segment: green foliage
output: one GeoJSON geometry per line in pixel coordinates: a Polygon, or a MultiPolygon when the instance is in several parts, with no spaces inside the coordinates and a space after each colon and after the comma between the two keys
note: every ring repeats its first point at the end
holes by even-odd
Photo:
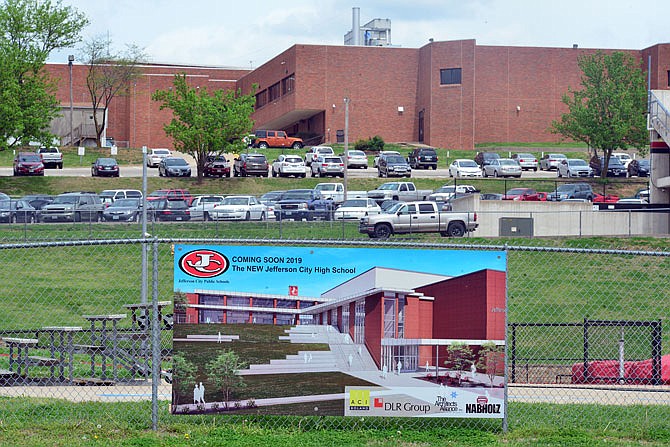
{"type": "Polygon", "coordinates": [[[446,366],[453,370],[457,374],[460,383],[462,372],[471,365],[474,357],[473,350],[466,344],[459,341],[447,346],[447,351],[448,359],[444,362],[446,366]]]}
{"type": "Polygon", "coordinates": [[[80,32],[89,23],[84,15],[69,6],[61,6],[61,2],[18,0],[9,0],[0,5],[0,78],[0,150],[7,149],[29,141],[38,141],[44,144],[51,144],[53,136],[49,131],[50,122],[59,114],[59,103],[55,97],[56,84],[43,69],[50,52],[57,49],[69,47],[78,41],[80,32]]]}
{"type": "Polygon", "coordinates": [[[214,359],[207,363],[206,368],[208,379],[211,382],[222,392],[225,397],[226,407],[234,391],[246,387],[246,385],[242,377],[237,374],[239,370],[246,368],[246,364],[240,360],[239,356],[233,350],[226,350],[214,359]]]}
{"type": "MultiPolygon", "coordinates": [[[[582,90],[570,90],[562,98],[563,103],[567,105],[569,112],[562,115],[561,119],[552,123],[551,131],[564,137],[583,142],[593,149],[596,156],[600,149],[608,162],[613,150],[631,147],[645,147],[648,140],[645,113],[647,109],[647,96],[644,77],[637,61],[630,55],[620,52],[615,52],[610,55],[598,53],[581,57],[578,62],[582,73],[582,90]]],[[[602,172],[606,173],[607,162],[602,172]]]]}
{"type": "Polygon", "coordinates": [[[491,386],[493,386],[494,378],[504,374],[504,348],[492,342],[487,342],[482,345],[478,353],[478,359],[476,363],[477,369],[484,372],[488,376],[491,386]]]}
{"type": "Polygon", "coordinates": [[[182,355],[178,353],[175,353],[172,358],[172,371],[173,387],[176,399],[175,400],[175,404],[179,402],[179,397],[187,394],[191,390],[195,383],[197,371],[197,367],[182,355]]]}
{"type": "Polygon", "coordinates": [[[358,140],[353,147],[357,150],[376,152],[383,151],[385,143],[381,137],[377,135],[367,140],[358,140]]]}
{"type": "Polygon", "coordinates": [[[187,153],[193,156],[197,164],[198,182],[203,182],[204,168],[208,155],[226,152],[238,152],[246,147],[242,139],[252,130],[253,122],[250,117],[255,103],[254,92],[243,96],[241,92],[218,90],[210,94],[205,87],[199,88],[188,85],[186,74],[175,75],[173,89],[156,91],[152,96],[153,100],[162,102],[160,109],[171,109],[174,117],[164,127],[166,134],[173,138],[175,148],[179,151],[187,153]]]}

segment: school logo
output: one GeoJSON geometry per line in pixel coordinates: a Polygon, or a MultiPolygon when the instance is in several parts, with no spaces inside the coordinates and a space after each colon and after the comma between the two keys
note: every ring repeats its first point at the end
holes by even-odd
{"type": "Polygon", "coordinates": [[[227,258],[223,255],[215,251],[206,249],[198,249],[184,254],[180,259],[178,264],[180,269],[187,275],[199,278],[211,278],[219,275],[223,273],[228,269],[230,264],[227,258]]]}
{"type": "Polygon", "coordinates": [[[370,410],[370,390],[354,389],[349,391],[349,410],[370,410]]]}

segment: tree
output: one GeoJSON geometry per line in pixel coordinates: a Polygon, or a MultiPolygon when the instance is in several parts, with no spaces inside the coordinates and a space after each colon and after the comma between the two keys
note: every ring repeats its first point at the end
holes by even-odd
{"type": "Polygon", "coordinates": [[[643,74],[638,62],[631,56],[622,52],[615,52],[610,55],[600,52],[580,57],[578,63],[582,73],[581,84],[584,89],[576,91],[569,88],[568,93],[563,95],[562,102],[567,105],[569,112],[562,115],[560,120],[552,122],[552,132],[560,134],[564,137],[586,143],[597,157],[599,149],[605,158],[605,164],[601,175],[606,176],[609,159],[614,150],[632,147],[645,147],[648,140],[648,133],[646,129],[647,93],[643,74]]]}
{"type": "Polygon", "coordinates": [[[116,96],[128,94],[131,81],[140,76],[139,64],[145,61],[146,57],[143,50],[133,45],[128,45],[123,55],[110,52],[111,40],[107,37],[100,36],[91,39],[86,42],[81,50],[80,58],[88,67],[88,72],[86,78],[86,84],[91,98],[97,145],[102,146],[101,138],[106,126],[107,110],[111,102],[116,96]],[[99,116],[98,111],[102,109],[103,113],[99,116]]]}
{"type": "Polygon", "coordinates": [[[79,41],[80,32],[88,23],[88,19],[71,6],[62,6],[60,1],[6,0],[0,7],[0,150],[8,149],[29,141],[37,141],[43,144],[51,144],[54,137],[49,130],[50,123],[59,113],[59,102],[55,99],[56,80],[50,78],[43,68],[50,53],[56,49],[69,47],[79,41]]]}
{"type": "Polygon", "coordinates": [[[198,182],[202,182],[206,162],[208,156],[229,151],[236,151],[245,147],[243,140],[254,126],[250,116],[254,109],[255,99],[254,94],[242,95],[240,91],[226,90],[216,90],[212,95],[204,88],[193,88],[188,85],[186,74],[175,75],[173,89],[156,91],[152,96],[153,100],[162,102],[160,109],[170,109],[173,113],[173,119],[163,127],[167,135],[173,138],[176,149],[194,156],[197,166],[198,182]]]}
{"type": "Polygon", "coordinates": [[[173,400],[173,404],[177,405],[180,397],[184,396],[192,390],[196,380],[197,368],[193,363],[185,359],[183,355],[179,354],[174,354],[172,360],[172,378],[173,400]]]}
{"type": "Polygon", "coordinates": [[[224,396],[226,408],[228,408],[228,403],[232,394],[235,390],[245,388],[246,384],[243,379],[238,373],[239,370],[246,368],[246,364],[240,361],[239,357],[233,350],[226,350],[216,358],[207,363],[206,368],[208,379],[214,386],[222,391],[224,396]]]}
{"type": "Polygon", "coordinates": [[[453,370],[456,374],[460,385],[463,372],[472,362],[473,358],[473,353],[471,349],[467,344],[460,342],[456,342],[447,346],[447,351],[448,359],[444,362],[446,366],[453,370]]]}
{"type": "Polygon", "coordinates": [[[477,368],[484,371],[489,378],[491,387],[493,387],[495,377],[504,374],[504,348],[492,342],[486,342],[482,345],[478,355],[478,360],[476,364],[477,368]]]}

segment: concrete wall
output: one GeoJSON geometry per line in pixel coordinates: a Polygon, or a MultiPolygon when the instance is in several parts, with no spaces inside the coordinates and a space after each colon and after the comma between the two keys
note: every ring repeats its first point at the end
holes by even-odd
{"type": "Polygon", "coordinates": [[[667,213],[660,213],[632,211],[602,211],[594,210],[592,204],[587,202],[527,202],[523,201],[479,200],[479,196],[475,194],[454,201],[453,207],[454,211],[476,211],[479,226],[472,236],[479,237],[500,237],[500,218],[531,218],[533,222],[533,236],[595,236],[634,235],[651,235],[659,232],[655,221],[668,221],[667,213]]]}

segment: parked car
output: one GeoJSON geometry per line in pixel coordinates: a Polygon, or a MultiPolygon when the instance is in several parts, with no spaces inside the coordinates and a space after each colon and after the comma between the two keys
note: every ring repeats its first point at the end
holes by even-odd
{"type": "Polygon", "coordinates": [[[509,190],[503,195],[502,200],[515,200],[519,201],[524,200],[524,197],[528,197],[536,195],[537,191],[532,188],[521,187],[517,188],[513,188],[509,190]]]}
{"type": "Polygon", "coordinates": [[[335,177],[344,177],[344,161],[338,156],[333,156],[319,155],[316,160],[312,162],[310,168],[312,177],[326,177],[330,176],[335,177]]]}
{"type": "Polygon", "coordinates": [[[251,142],[251,146],[263,149],[270,147],[275,147],[299,149],[303,147],[304,143],[302,139],[298,137],[289,137],[285,131],[271,130],[257,130],[254,135],[253,139],[251,142]]]}
{"type": "Polygon", "coordinates": [[[174,157],[166,157],[161,160],[158,167],[159,176],[172,177],[191,177],[191,168],[187,161],[183,158],[179,157],[174,157]]]}
{"type": "Polygon", "coordinates": [[[208,156],[204,166],[203,173],[204,177],[231,177],[231,171],[230,164],[226,158],[222,155],[212,155],[208,156]]]}
{"type": "Polygon", "coordinates": [[[124,198],[134,198],[143,199],[143,194],[140,190],[126,189],[114,189],[112,190],[103,190],[99,195],[103,201],[108,198],[110,199],[109,202],[113,202],[116,200],[124,198]]]}
{"type": "Polygon", "coordinates": [[[378,171],[378,176],[381,177],[397,176],[401,177],[411,177],[411,167],[405,158],[400,155],[392,155],[385,154],[380,156],[377,167],[378,171]]]}
{"type": "MultiPolygon", "coordinates": [[[[37,210],[39,210],[45,205],[50,203],[54,201],[54,196],[45,194],[30,194],[22,197],[20,199],[27,201],[31,206],[37,210]]],[[[4,198],[0,196],[0,200],[4,200],[4,198]]],[[[8,195],[6,199],[9,199],[8,195]]]]}
{"type": "Polygon", "coordinates": [[[556,170],[561,162],[568,158],[564,154],[556,153],[551,153],[543,155],[539,162],[539,170],[556,170]]]}
{"type": "Polygon", "coordinates": [[[384,155],[402,155],[397,151],[390,150],[386,151],[381,151],[374,157],[373,162],[373,168],[377,168],[378,166],[378,162],[380,157],[384,155]]]}
{"type": "MultiPolygon", "coordinates": [[[[616,157],[610,157],[607,169],[606,177],[625,177],[628,175],[628,171],[620,160],[616,157]]],[[[594,172],[594,176],[602,176],[602,172],[604,168],[605,158],[601,156],[596,159],[592,158],[590,165],[594,172]]]]}
{"type": "Polygon", "coordinates": [[[64,221],[78,222],[83,221],[100,221],[103,209],[103,205],[100,197],[96,193],[88,192],[72,192],[61,194],[55,197],[52,203],[43,206],[38,215],[38,219],[43,222],[64,221]]]}
{"type": "Polygon", "coordinates": [[[276,202],[281,199],[281,197],[285,191],[281,190],[277,191],[270,191],[262,195],[259,199],[265,206],[266,204],[267,212],[267,219],[274,219],[275,217],[274,211],[276,202]]]}
{"type": "Polygon", "coordinates": [[[643,177],[648,177],[650,174],[650,159],[635,159],[631,160],[627,167],[628,176],[630,177],[634,176],[643,177]]]}
{"type": "Polygon", "coordinates": [[[332,213],[335,208],[334,200],[328,200],[324,199],[318,190],[310,189],[287,190],[275,204],[274,214],[277,221],[286,220],[305,220],[309,221],[317,219],[332,220],[332,213]]]}
{"type": "Polygon", "coordinates": [[[487,165],[493,160],[500,159],[500,155],[494,152],[479,152],[475,157],[474,161],[482,168],[487,165]]]}
{"type": "Polygon", "coordinates": [[[291,154],[280,154],[272,164],[272,177],[285,177],[292,176],[305,178],[306,174],[306,170],[304,161],[300,156],[291,154]]]}
{"type": "Polygon", "coordinates": [[[193,199],[193,197],[188,190],[184,189],[160,189],[155,191],[154,191],[147,196],[147,201],[152,201],[165,198],[165,199],[176,200],[176,199],[183,200],[189,205],[193,199]]]}
{"type": "Polygon", "coordinates": [[[416,148],[409,153],[407,160],[412,169],[432,169],[436,171],[438,162],[438,156],[434,148],[416,148]]]}
{"type": "Polygon", "coordinates": [[[235,177],[260,176],[268,177],[269,173],[269,167],[266,156],[264,154],[251,153],[247,154],[241,154],[235,159],[233,169],[233,176],[235,177]]]}
{"type": "Polygon", "coordinates": [[[44,171],[45,167],[40,156],[34,153],[19,152],[14,158],[13,163],[13,176],[44,176],[44,171]]]}
{"type": "Polygon", "coordinates": [[[140,222],[142,215],[142,199],[138,198],[121,198],[116,200],[103,210],[102,215],[102,220],[110,222],[140,222]]]}
{"type": "Polygon", "coordinates": [[[357,168],[368,169],[368,160],[367,156],[364,151],[358,150],[349,150],[346,155],[343,153],[339,154],[341,158],[347,162],[347,168],[357,168]]]}
{"type": "Polygon", "coordinates": [[[147,154],[146,161],[148,167],[158,167],[161,160],[172,155],[171,151],[169,149],[161,148],[154,148],[147,154]]]}
{"type": "Polygon", "coordinates": [[[34,223],[37,219],[37,211],[28,201],[21,199],[16,200],[12,199],[8,200],[0,200],[0,222],[11,223],[34,223]]]}
{"type": "Polygon", "coordinates": [[[532,154],[528,153],[516,153],[511,155],[511,159],[515,160],[521,166],[522,170],[530,170],[537,171],[538,167],[538,161],[536,157],[532,154]]]}
{"type": "Polygon", "coordinates": [[[453,196],[458,193],[463,194],[470,194],[474,193],[479,192],[474,186],[470,185],[445,185],[436,189],[433,193],[428,196],[428,200],[439,202],[443,202],[447,200],[453,196]]]}
{"type": "Polygon", "coordinates": [[[478,164],[474,161],[469,159],[455,159],[449,166],[449,177],[482,177],[482,171],[478,164]]]}
{"type": "Polygon", "coordinates": [[[191,217],[191,220],[211,220],[209,213],[216,205],[222,204],[224,200],[224,196],[220,195],[201,195],[193,198],[193,199],[189,205],[189,209],[191,217]]]}
{"type": "Polygon", "coordinates": [[[306,152],[304,160],[305,160],[305,165],[309,167],[320,155],[334,155],[334,152],[331,146],[314,146],[306,152]]]}
{"type": "Polygon", "coordinates": [[[617,203],[620,199],[621,198],[617,195],[603,195],[598,193],[594,193],[593,202],[594,203],[617,203]]]}
{"type": "Polygon", "coordinates": [[[148,212],[149,219],[157,221],[186,221],[190,220],[190,213],[187,202],[182,199],[172,199],[164,197],[148,202],[148,212]]]}
{"type": "Polygon", "coordinates": [[[210,219],[215,220],[258,220],[262,221],[267,219],[267,207],[254,196],[240,195],[238,196],[231,196],[225,197],[221,203],[214,206],[209,212],[210,219]]]}
{"type": "Polygon", "coordinates": [[[481,193],[480,196],[480,200],[502,200],[503,196],[503,194],[495,193],[481,193]]]}
{"type": "Polygon", "coordinates": [[[343,202],[341,206],[334,211],[335,220],[358,220],[364,216],[373,215],[381,213],[381,207],[372,199],[358,198],[360,199],[349,199],[343,202]]]}
{"type": "Polygon", "coordinates": [[[483,166],[483,177],[493,176],[494,177],[513,177],[520,178],[522,174],[522,170],[518,163],[511,159],[507,158],[492,159],[488,164],[483,166]]]}
{"type": "Polygon", "coordinates": [[[51,167],[61,169],[63,168],[63,155],[59,149],[59,148],[53,146],[49,147],[43,147],[45,146],[39,148],[36,152],[41,158],[45,168],[51,167]]]}
{"type": "Polygon", "coordinates": [[[568,199],[585,199],[589,201],[592,201],[594,197],[594,193],[590,185],[586,183],[570,183],[568,184],[559,185],[555,191],[551,192],[548,196],[548,201],[560,201],[568,199]]]}
{"type": "Polygon", "coordinates": [[[119,166],[117,162],[114,158],[106,158],[98,158],[92,163],[91,168],[91,176],[94,177],[99,176],[120,177],[120,171],[119,166]]]}
{"type": "Polygon", "coordinates": [[[579,159],[565,159],[560,162],[557,169],[557,177],[593,177],[594,175],[593,170],[585,160],[579,159]]]}
{"type": "Polygon", "coordinates": [[[629,164],[633,159],[630,154],[623,152],[615,152],[611,155],[618,158],[627,169],[629,165],[629,164]]]}

